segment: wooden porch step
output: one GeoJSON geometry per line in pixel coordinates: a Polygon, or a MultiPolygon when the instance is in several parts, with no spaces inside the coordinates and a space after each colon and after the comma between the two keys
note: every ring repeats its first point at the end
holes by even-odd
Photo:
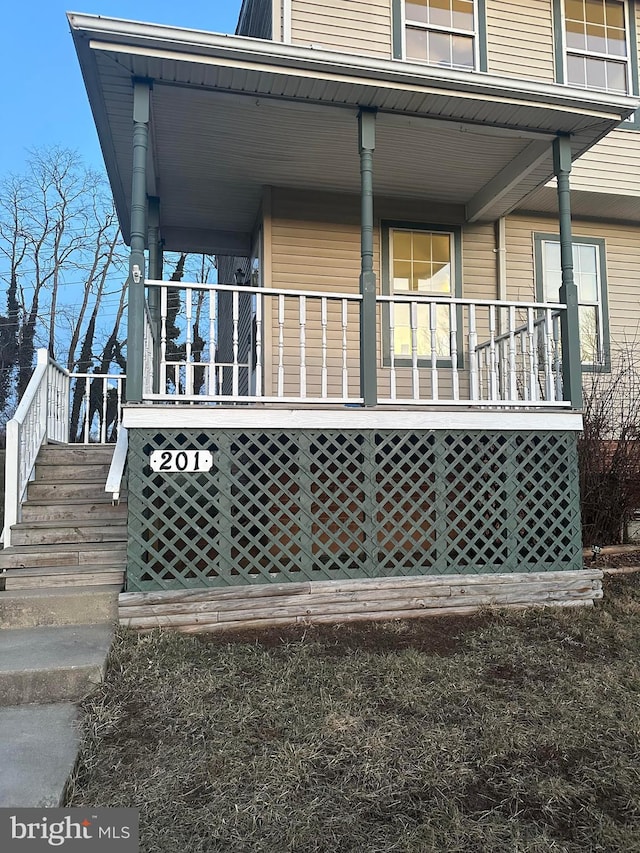
{"type": "Polygon", "coordinates": [[[117,565],[114,560],[114,565],[74,566],[56,566],[10,569],[0,576],[4,580],[5,590],[10,591],[23,589],[62,588],[72,588],[89,586],[116,585],[121,588],[124,582],[125,564],[117,565]]]}
{"type": "Polygon", "coordinates": [[[38,464],[51,465],[92,464],[110,464],[114,450],[114,445],[88,444],[72,445],[44,445],[40,450],[38,456],[38,464]]]}
{"type": "Polygon", "coordinates": [[[87,462],[79,464],[50,463],[41,463],[39,458],[35,469],[35,482],[47,481],[64,482],[101,482],[104,488],[111,462],[98,462],[94,464],[87,462]]]}
{"type": "MultiPolygon", "coordinates": [[[[27,504],[33,501],[43,501],[48,499],[77,501],[85,499],[93,501],[105,498],[110,500],[109,496],[104,489],[106,478],[95,479],[86,481],[75,479],[71,482],[48,481],[40,482],[32,481],[27,487],[27,504]]],[[[121,495],[121,501],[126,498],[126,490],[122,490],[121,495]]]]}
{"type": "Polygon", "coordinates": [[[0,551],[0,569],[48,567],[73,566],[103,566],[125,564],[126,558],[127,542],[123,541],[92,542],[69,544],[32,545],[8,548],[0,551]]]}
{"type": "Polygon", "coordinates": [[[127,517],[127,507],[126,503],[113,504],[109,497],[105,495],[99,499],[85,500],[67,500],[56,498],[48,500],[30,500],[22,506],[22,523],[28,523],[42,521],[66,521],[71,520],[102,519],[105,523],[112,520],[127,517]]]}
{"type": "Polygon", "coordinates": [[[127,537],[127,529],[126,518],[117,518],[107,522],[102,519],[92,520],[86,519],[77,525],[52,521],[21,523],[12,526],[12,544],[17,547],[35,545],[72,544],[98,543],[120,541],[125,542],[127,537]]]}

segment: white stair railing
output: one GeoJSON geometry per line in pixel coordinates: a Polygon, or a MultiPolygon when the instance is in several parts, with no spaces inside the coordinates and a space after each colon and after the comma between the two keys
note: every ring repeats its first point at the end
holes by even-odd
{"type": "Polygon", "coordinates": [[[5,498],[3,540],[4,547],[11,546],[11,527],[20,521],[21,510],[28,484],[33,476],[39,449],[49,441],[61,444],[70,443],[70,430],[71,388],[73,380],[85,381],[85,392],[78,417],[82,422],[77,426],[85,442],[108,443],[109,439],[106,429],[109,382],[118,398],[114,401],[114,426],[118,429],[121,419],[122,385],[124,377],[120,375],[72,373],[62,367],[50,358],[46,349],[38,349],[35,369],[14,416],[6,426],[5,498]],[[91,382],[101,382],[100,400],[92,401],[90,392],[91,382]],[[95,430],[91,418],[97,418],[98,424],[95,430]],[[92,412],[97,405],[97,414],[92,412]]]}

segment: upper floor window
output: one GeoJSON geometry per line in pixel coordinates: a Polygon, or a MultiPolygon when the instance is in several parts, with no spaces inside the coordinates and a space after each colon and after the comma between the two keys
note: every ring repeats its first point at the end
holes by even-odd
{"type": "Polygon", "coordinates": [[[619,94],[629,94],[632,88],[629,32],[626,3],[621,0],[564,0],[564,22],[566,57],[566,83],[586,88],[619,94]]]}
{"type": "Polygon", "coordinates": [[[477,13],[475,0],[404,0],[402,29],[404,58],[428,63],[430,65],[466,70],[474,70],[477,66],[477,13]]]}

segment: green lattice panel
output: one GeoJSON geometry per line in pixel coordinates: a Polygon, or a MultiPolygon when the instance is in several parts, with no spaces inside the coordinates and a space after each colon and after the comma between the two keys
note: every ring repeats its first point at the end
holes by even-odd
{"type": "Polygon", "coordinates": [[[130,435],[129,481],[129,589],[175,588],[384,576],[576,569],[582,565],[575,438],[572,433],[538,432],[247,430],[243,431],[131,430],[130,435]],[[152,449],[209,449],[215,462],[211,472],[194,474],[152,473],[148,463],[152,449]]]}

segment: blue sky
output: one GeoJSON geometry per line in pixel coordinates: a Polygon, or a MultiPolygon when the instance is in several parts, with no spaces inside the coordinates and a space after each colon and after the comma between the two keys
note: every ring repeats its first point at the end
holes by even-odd
{"type": "Polygon", "coordinates": [[[0,90],[0,114],[3,128],[0,134],[0,177],[9,173],[23,171],[29,149],[47,145],[57,145],[78,150],[90,166],[102,166],[102,159],[65,13],[72,11],[230,33],[234,32],[241,0],[119,0],[12,0],[3,6],[0,33],[0,68],[2,83],[0,90]]]}

